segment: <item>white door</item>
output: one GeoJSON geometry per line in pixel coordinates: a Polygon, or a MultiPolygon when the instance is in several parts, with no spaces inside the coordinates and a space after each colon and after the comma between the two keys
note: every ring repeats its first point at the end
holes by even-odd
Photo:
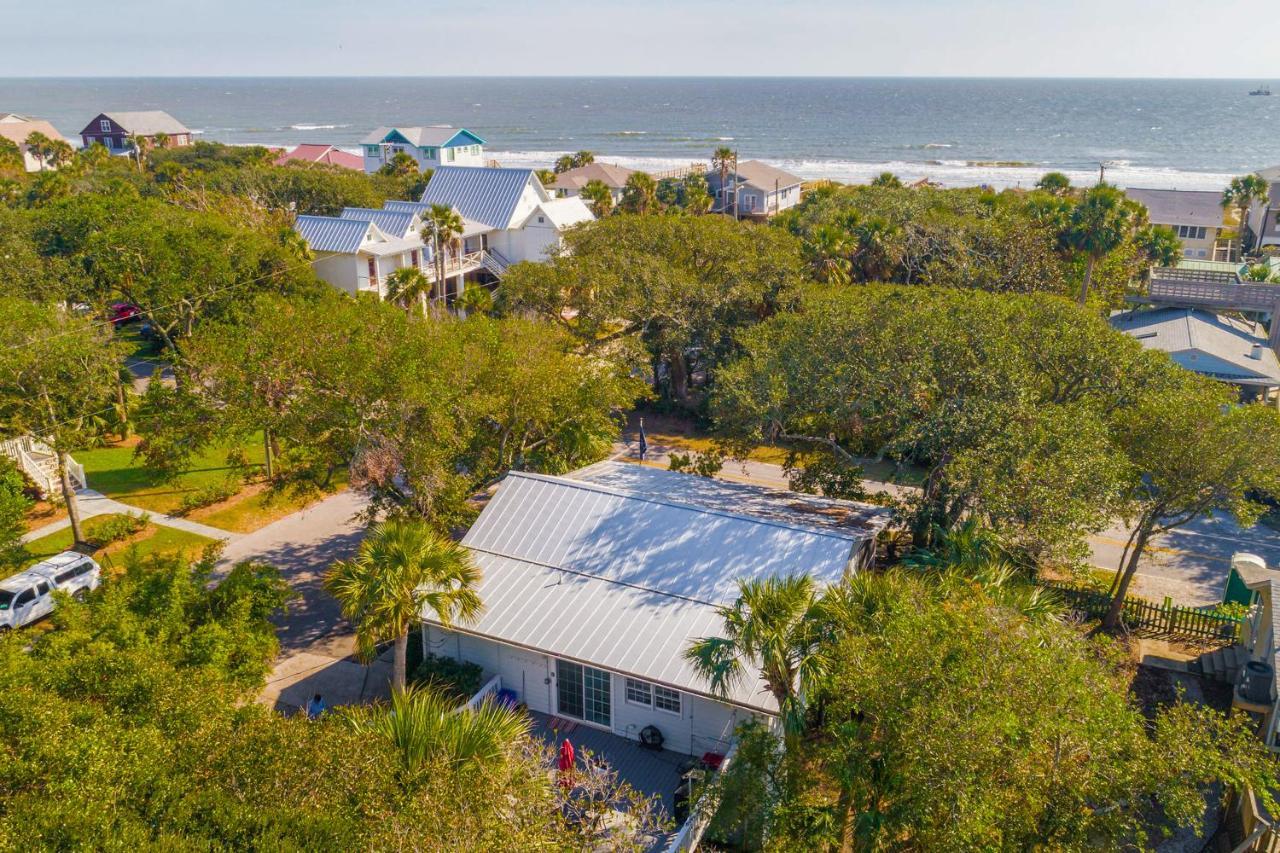
{"type": "Polygon", "coordinates": [[[30,587],[18,594],[13,606],[15,616],[13,624],[17,626],[24,626],[38,618],[35,611],[36,605],[36,592],[34,587],[30,587]]]}
{"type": "Polygon", "coordinates": [[[503,686],[517,690],[521,699],[533,710],[548,714],[553,713],[551,698],[551,681],[547,657],[532,652],[504,649],[502,653],[504,659],[503,674],[503,686]]]}

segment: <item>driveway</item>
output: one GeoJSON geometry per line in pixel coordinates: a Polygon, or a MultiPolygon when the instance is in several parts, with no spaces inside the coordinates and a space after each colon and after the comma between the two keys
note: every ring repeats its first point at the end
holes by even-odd
{"type": "Polygon", "coordinates": [[[391,665],[381,658],[367,667],[354,659],[355,643],[351,625],[343,619],[336,601],[323,590],[323,573],[335,561],[355,554],[365,528],[353,519],[368,506],[364,496],[347,490],[228,543],[219,566],[225,572],[235,563],[248,560],[263,561],[275,566],[299,595],[286,614],[277,619],[280,653],[260,700],[287,713],[296,712],[315,692],[323,695],[328,705],[353,704],[385,696],[391,665]]]}

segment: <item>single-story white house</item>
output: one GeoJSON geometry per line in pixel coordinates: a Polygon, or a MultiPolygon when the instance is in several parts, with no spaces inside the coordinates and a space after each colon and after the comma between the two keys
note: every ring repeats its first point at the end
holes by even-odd
{"type": "Polygon", "coordinates": [[[464,128],[440,125],[423,127],[378,127],[361,140],[364,171],[369,173],[376,172],[399,153],[407,153],[418,165],[419,171],[438,168],[443,165],[462,166],[485,166],[484,149],[485,141],[476,134],[464,128]]]}
{"type": "Polygon", "coordinates": [[[756,159],[740,162],[728,172],[722,186],[720,171],[716,168],[706,173],[708,186],[714,200],[713,211],[734,215],[756,217],[770,217],[781,211],[795,206],[800,202],[803,179],[756,159]]]}
{"type": "Polygon", "coordinates": [[[738,722],[777,716],[777,704],[754,671],[725,697],[715,695],[683,655],[693,640],[721,634],[723,622],[716,608],[736,601],[738,579],[808,572],[824,585],[837,582],[873,560],[876,537],[890,519],[889,509],[727,482],[631,464],[605,461],[562,477],[510,472],[463,540],[483,573],[479,591],[485,610],[476,622],[446,632],[425,607],[423,641],[428,652],[478,664],[532,710],[635,740],[648,725],[659,729],[667,749],[691,755],[724,751],[738,722]]]}

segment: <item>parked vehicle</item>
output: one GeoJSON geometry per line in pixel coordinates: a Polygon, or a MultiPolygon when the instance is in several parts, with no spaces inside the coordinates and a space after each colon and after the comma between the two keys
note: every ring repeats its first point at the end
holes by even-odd
{"type": "Polygon", "coordinates": [[[108,317],[109,321],[115,325],[119,325],[127,323],[139,318],[140,314],[140,309],[131,303],[123,302],[116,302],[109,305],[108,317]]]}
{"type": "Polygon", "coordinates": [[[32,566],[20,573],[0,581],[0,630],[7,630],[28,625],[48,615],[54,608],[53,591],[60,590],[80,599],[101,584],[100,566],[91,558],[73,551],[67,551],[32,566]]]}

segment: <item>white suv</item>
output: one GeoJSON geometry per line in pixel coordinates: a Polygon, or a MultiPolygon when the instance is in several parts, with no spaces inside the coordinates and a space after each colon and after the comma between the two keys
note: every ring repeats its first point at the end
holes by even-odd
{"type": "Polygon", "coordinates": [[[25,626],[47,615],[54,607],[53,590],[61,590],[79,599],[101,584],[100,568],[92,558],[72,551],[67,551],[36,564],[21,573],[0,581],[0,630],[25,626]]]}

